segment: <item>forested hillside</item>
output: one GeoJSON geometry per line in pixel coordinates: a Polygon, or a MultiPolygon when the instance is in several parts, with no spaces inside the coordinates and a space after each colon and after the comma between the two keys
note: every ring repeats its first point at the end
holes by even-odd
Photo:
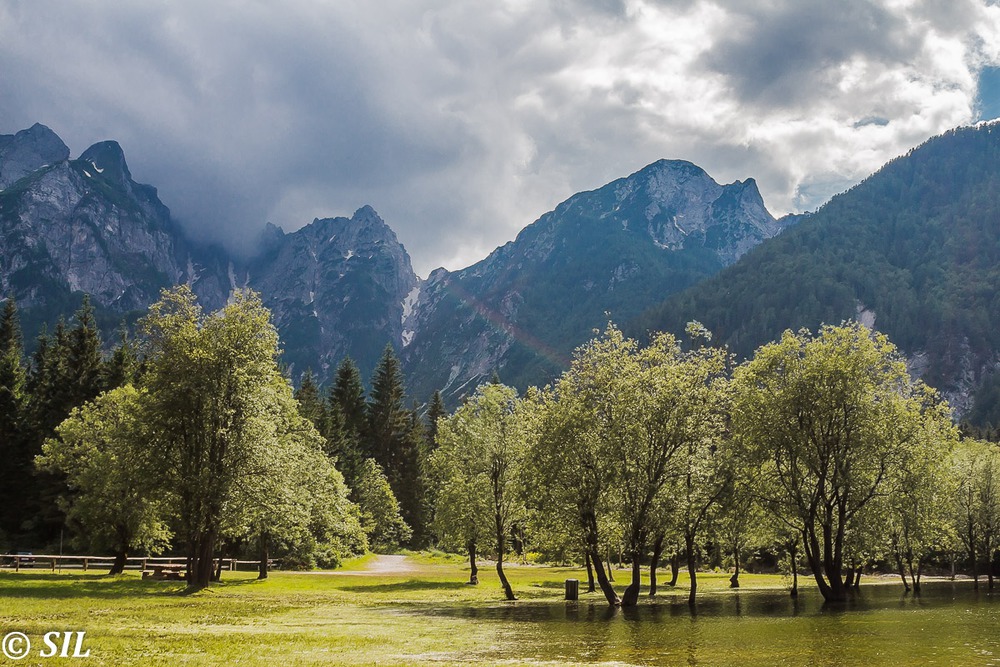
{"type": "MultiPolygon", "coordinates": [[[[754,249],[728,269],[651,309],[634,323],[634,330],[680,331],[688,320],[700,320],[741,357],[749,356],[756,347],[778,336],[784,328],[817,327],[851,318],[874,319],[875,326],[888,334],[910,358],[912,367],[925,381],[945,391],[955,406],[980,423],[997,420],[998,410],[983,400],[973,407],[969,394],[991,382],[1000,344],[1000,125],[992,124],[954,130],[931,140],[890,163],[857,186],[835,198],[797,226],[754,249]]],[[[996,392],[982,391],[983,398],[996,392]]]]}

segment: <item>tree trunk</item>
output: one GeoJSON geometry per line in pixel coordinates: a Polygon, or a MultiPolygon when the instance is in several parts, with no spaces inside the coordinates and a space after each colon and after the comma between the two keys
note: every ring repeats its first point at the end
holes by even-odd
{"type": "Polygon", "coordinates": [[[919,594],[919,587],[917,584],[912,551],[908,550],[906,554],[906,564],[910,582],[911,582],[911,587],[914,593],[919,594]]]}
{"type": "Polygon", "coordinates": [[[597,577],[597,582],[609,605],[613,607],[621,606],[620,600],[617,595],[611,582],[608,577],[601,559],[596,550],[591,552],[591,559],[596,564],[595,573],[597,577]]]}
{"type": "Polygon", "coordinates": [[[225,550],[220,550],[218,559],[213,560],[214,564],[214,569],[212,577],[212,581],[217,583],[221,581],[223,563],[225,550]]]}
{"type": "Polygon", "coordinates": [[[470,540],[467,544],[467,548],[469,556],[470,566],[470,578],[468,583],[471,585],[478,585],[479,582],[478,577],[478,568],[476,560],[476,542],[470,540]]]}
{"type": "Polygon", "coordinates": [[[122,547],[116,554],[110,570],[108,574],[111,575],[115,575],[122,574],[124,571],[127,559],[127,548],[122,547]]]}
{"type": "Polygon", "coordinates": [[[672,587],[676,586],[679,575],[680,567],[680,552],[675,552],[672,556],[670,561],[671,573],[671,578],[667,585],[672,587]]]}
{"type": "Polygon", "coordinates": [[[978,561],[975,546],[976,542],[974,535],[973,528],[970,521],[970,524],[968,530],[968,540],[974,585],[974,590],[979,590],[978,561]]]}
{"type": "Polygon", "coordinates": [[[268,578],[269,572],[268,568],[269,552],[269,535],[265,532],[260,535],[260,549],[259,553],[260,561],[258,571],[258,580],[264,580],[268,578]]]}
{"type": "Polygon", "coordinates": [[[790,597],[797,597],[798,593],[797,574],[797,546],[798,540],[796,539],[789,543],[788,547],[790,562],[790,566],[792,574],[792,586],[790,592],[790,597]]]}
{"type": "Polygon", "coordinates": [[[190,586],[197,589],[203,589],[208,587],[214,574],[213,559],[215,541],[215,531],[208,531],[201,534],[195,545],[192,561],[194,571],[190,579],[190,586]]]}
{"type": "MultiPolygon", "coordinates": [[[[842,602],[847,600],[847,588],[844,583],[843,576],[842,548],[843,536],[843,522],[840,521],[835,535],[830,523],[823,526],[824,541],[823,550],[823,566],[829,586],[830,597],[824,598],[828,601],[842,602]]],[[[831,517],[834,513],[832,509],[827,514],[831,517]]]]}
{"type": "Polygon", "coordinates": [[[585,551],[585,561],[588,578],[588,592],[595,592],[595,583],[594,570],[592,564],[592,560],[589,551],[585,551]]]}
{"type": "Polygon", "coordinates": [[[685,536],[685,543],[690,584],[688,603],[691,607],[695,605],[697,586],[696,563],[696,554],[694,546],[694,536],[689,530],[685,536]]]}
{"type": "Polygon", "coordinates": [[[854,579],[854,572],[855,572],[853,567],[848,567],[844,579],[844,584],[845,588],[849,588],[853,585],[854,579]]]}
{"type": "Polygon", "coordinates": [[[993,560],[994,553],[990,546],[993,542],[991,532],[985,534],[983,554],[985,568],[987,579],[988,590],[992,591],[994,587],[993,560]]]}
{"type": "Polygon", "coordinates": [[[624,592],[621,601],[621,607],[633,607],[637,606],[639,596],[641,587],[641,549],[636,549],[632,555],[632,571],[631,582],[624,592]]]}
{"type": "Polygon", "coordinates": [[[819,543],[814,530],[808,528],[804,530],[803,538],[804,548],[806,554],[806,558],[812,571],[818,587],[825,600],[830,601],[836,599],[835,594],[827,580],[824,576],[824,565],[819,553],[819,543]]]}
{"type": "Polygon", "coordinates": [[[734,551],[734,556],[735,570],[734,574],[730,578],[730,588],[739,588],[740,586],[739,582],[740,566],[739,550],[738,547],[734,551]]]}
{"type": "Polygon", "coordinates": [[[657,592],[657,570],[663,547],[664,535],[660,533],[657,537],[654,543],[650,565],[650,585],[649,596],[654,597],[657,592]]]}
{"type": "Polygon", "coordinates": [[[853,589],[859,589],[863,568],[864,567],[859,565],[855,569],[853,583],[853,589]]]}
{"type": "Polygon", "coordinates": [[[581,515],[581,521],[591,561],[597,576],[598,583],[609,605],[615,607],[620,605],[619,599],[605,572],[602,560],[599,554],[597,521],[594,513],[588,512],[581,515]]]}
{"type": "Polygon", "coordinates": [[[613,568],[611,556],[611,550],[609,546],[607,554],[607,570],[608,578],[611,582],[615,581],[613,573],[613,568]]]}
{"type": "Polygon", "coordinates": [[[498,511],[495,515],[497,557],[496,570],[505,594],[507,600],[511,601],[516,599],[509,583],[503,570],[503,563],[505,552],[505,540],[506,538],[501,515],[498,511]]]}
{"type": "Polygon", "coordinates": [[[516,598],[509,583],[503,570],[502,559],[497,561],[496,570],[499,577],[507,600],[516,600],[516,598]]]}

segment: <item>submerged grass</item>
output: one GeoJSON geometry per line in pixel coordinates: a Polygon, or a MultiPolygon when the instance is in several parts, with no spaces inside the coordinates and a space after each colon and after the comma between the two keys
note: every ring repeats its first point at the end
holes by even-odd
{"type": "MultiPolygon", "coordinates": [[[[117,577],[80,573],[0,572],[0,634],[20,630],[36,641],[51,630],[86,631],[87,665],[308,665],[631,664],[851,665],[855,664],[991,664],[1000,653],[995,637],[999,608],[988,595],[971,596],[968,585],[938,585],[936,592],[919,599],[904,596],[893,585],[868,586],[854,609],[823,608],[813,590],[806,590],[795,603],[786,594],[787,581],[775,575],[742,575],[739,594],[728,591],[728,574],[699,575],[700,603],[693,615],[686,604],[686,580],[635,610],[609,610],[598,593],[583,593],[579,603],[562,601],[564,579],[586,579],[582,569],[510,565],[506,571],[520,600],[506,603],[491,565],[480,567],[480,586],[467,586],[468,566],[443,555],[409,555],[404,572],[370,574],[374,559],[361,560],[336,573],[273,573],[268,581],[256,582],[253,573],[227,573],[224,582],[204,591],[188,594],[182,584],[142,580],[133,572],[117,577]]],[[[45,664],[30,657],[14,664],[45,664]]],[[[628,573],[616,573],[620,591],[628,573]]]]}

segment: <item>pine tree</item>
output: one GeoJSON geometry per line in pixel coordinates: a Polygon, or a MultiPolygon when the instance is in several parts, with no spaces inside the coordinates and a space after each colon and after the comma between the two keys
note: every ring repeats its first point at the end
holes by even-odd
{"type": "Polygon", "coordinates": [[[420,457],[422,430],[414,414],[404,408],[405,393],[399,361],[391,345],[387,345],[373,375],[371,396],[368,405],[367,451],[385,471],[393,491],[400,503],[401,513],[404,519],[413,530],[413,543],[418,544],[426,534],[421,490],[420,457]]]}
{"type": "Polygon", "coordinates": [[[68,390],[66,417],[73,408],[81,406],[96,397],[102,390],[102,369],[101,340],[94,316],[94,312],[89,297],[85,295],[81,307],[74,316],[76,324],[69,334],[66,381],[68,390]]]}
{"type": "Polygon", "coordinates": [[[364,389],[360,373],[356,365],[350,357],[346,357],[339,365],[329,398],[330,408],[336,406],[340,411],[343,418],[345,432],[356,434],[359,438],[363,435],[367,427],[366,417],[367,411],[364,389]]]}
{"type": "Polygon", "coordinates": [[[312,422],[322,434],[323,426],[327,419],[327,410],[320,396],[319,389],[316,384],[312,370],[308,369],[303,375],[300,386],[294,394],[299,406],[299,413],[304,417],[312,422]]]}
{"type": "Polygon", "coordinates": [[[65,477],[59,474],[34,470],[33,461],[42,451],[42,446],[46,439],[54,436],[55,430],[70,414],[72,410],[92,400],[103,390],[106,379],[101,352],[101,342],[90,300],[85,296],[81,307],[74,316],[74,326],[70,330],[60,318],[53,337],[40,342],[30,380],[31,393],[28,413],[30,429],[25,438],[24,464],[30,473],[21,497],[23,526],[37,544],[52,544],[57,540],[65,519],[57,500],[65,494],[65,477]]]}
{"type": "Polygon", "coordinates": [[[359,482],[364,460],[368,457],[364,451],[364,437],[367,432],[367,424],[365,395],[360,373],[352,360],[347,356],[339,366],[328,399],[328,420],[327,432],[322,434],[328,439],[328,453],[336,458],[338,468],[344,476],[346,482],[353,494],[359,482]]]}
{"type": "Polygon", "coordinates": [[[136,347],[129,337],[127,330],[123,324],[119,333],[119,343],[108,360],[102,365],[100,383],[102,391],[108,391],[136,381],[140,373],[140,364],[136,347]]]}
{"type": "Polygon", "coordinates": [[[15,301],[12,296],[6,300],[4,310],[0,318],[0,447],[16,439],[20,430],[20,424],[22,417],[26,379],[23,364],[23,343],[15,301]]]}
{"type": "Polygon", "coordinates": [[[435,391],[430,400],[426,416],[427,422],[427,439],[431,452],[437,447],[437,439],[438,423],[439,419],[447,414],[440,391],[435,391]]]}
{"type": "Polygon", "coordinates": [[[56,426],[65,418],[69,411],[69,388],[66,381],[68,362],[69,338],[64,320],[60,318],[52,335],[40,334],[29,377],[29,393],[30,397],[29,416],[33,440],[37,441],[39,450],[45,438],[50,437],[56,426]]]}
{"type": "Polygon", "coordinates": [[[368,404],[368,432],[366,452],[382,467],[395,491],[403,463],[400,459],[403,447],[403,441],[409,429],[409,421],[407,412],[404,407],[405,394],[399,361],[391,345],[387,345],[373,375],[371,395],[368,404]]]}
{"type": "Polygon", "coordinates": [[[22,337],[14,297],[8,297],[0,320],[0,463],[0,532],[10,535],[18,530],[20,501],[25,478],[30,476],[30,469],[26,460],[25,435],[24,431],[26,378],[22,361],[23,353],[22,337]]]}
{"type": "Polygon", "coordinates": [[[437,485],[434,480],[434,474],[432,462],[433,453],[438,447],[438,432],[439,420],[447,414],[440,391],[435,391],[429,402],[426,414],[426,424],[424,430],[423,446],[420,452],[420,462],[422,493],[422,509],[427,528],[425,538],[428,543],[437,542],[438,536],[431,534],[431,524],[436,511],[437,501],[437,485]]]}

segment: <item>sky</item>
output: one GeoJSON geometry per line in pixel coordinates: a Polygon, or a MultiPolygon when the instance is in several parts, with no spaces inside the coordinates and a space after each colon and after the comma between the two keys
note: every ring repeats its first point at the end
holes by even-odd
{"type": "Polygon", "coordinates": [[[991,0],[284,0],[157,0],[122,2],[91,0],[3,0],[0,4],[0,133],[10,134],[40,121],[54,130],[77,156],[97,140],[114,139],[122,145],[135,180],[156,185],[162,199],[192,235],[246,254],[266,221],[292,231],[319,217],[347,216],[370,203],[396,232],[422,277],[440,265],[453,270],[470,265],[577,191],[593,189],[662,158],[690,160],[722,183],[754,177],[772,214],[812,210],[897,156],[944,130],[1000,116],[1000,8],[991,0]]]}

